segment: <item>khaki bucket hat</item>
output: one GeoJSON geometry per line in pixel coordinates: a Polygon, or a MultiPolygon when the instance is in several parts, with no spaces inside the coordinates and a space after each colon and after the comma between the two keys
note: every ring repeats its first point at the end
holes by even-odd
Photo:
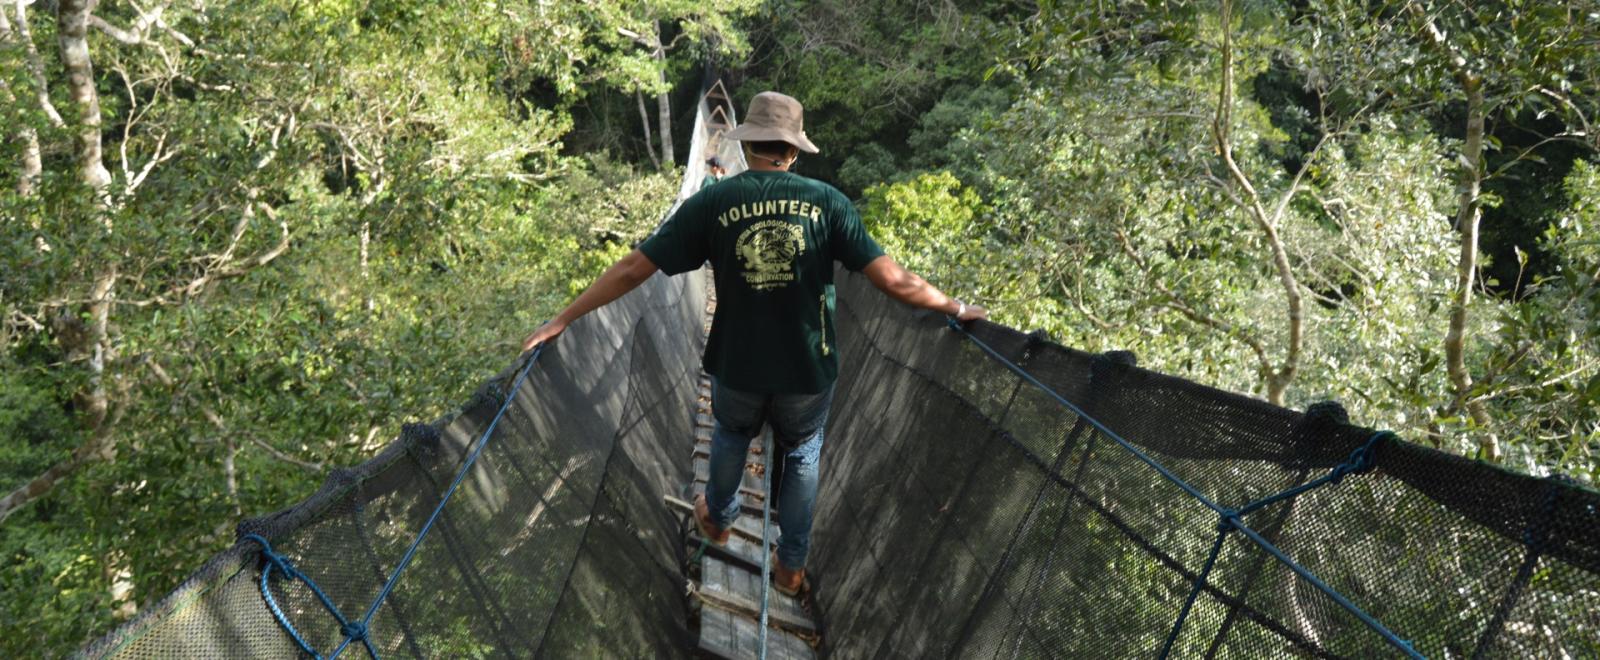
{"type": "Polygon", "coordinates": [[[795,146],[808,153],[819,153],[818,149],[807,137],[803,129],[803,109],[799,101],[790,96],[776,92],[769,91],[757,94],[750,103],[745,121],[724,136],[728,138],[743,141],[781,141],[795,146]]]}

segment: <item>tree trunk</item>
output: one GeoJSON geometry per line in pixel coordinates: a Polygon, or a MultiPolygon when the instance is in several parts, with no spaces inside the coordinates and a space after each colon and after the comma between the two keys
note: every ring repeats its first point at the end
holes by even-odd
{"type": "MultiPolygon", "coordinates": [[[[85,391],[76,396],[90,438],[68,458],[0,500],[0,520],[16,508],[50,491],[58,482],[90,461],[108,459],[115,455],[111,432],[114,425],[105,367],[114,359],[114,350],[109,335],[109,320],[115,286],[119,277],[117,264],[103,264],[95,275],[88,301],[81,312],[87,320],[86,326],[74,313],[65,313],[56,321],[60,329],[71,331],[57,333],[58,341],[66,351],[68,363],[87,363],[89,373],[85,391]]],[[[95,193],[102,212],[106,205],[105,189],[110,184],[110,175],[104,165],[100,133],[102,121],[88,43],[89,18],[98,0],[62,0],[57,9],[58,43],[71,97],[77,111],[78,131],[78,168],[81,182],[95,193]]]]}
{"type": "MultiPolygon", "coordinates": [[[[41,150],[37,132],[32,126],[23,125],[13,134],[13,139],[22,145],[22,155],[15,185],[15,190],[18,195],[24,197],[31,197],[42,174],[42,165],[41,150]]],[[[0,80],[0,102],[13,106],[16,102],[16,98],[4,82],[0,80]]]]}
{"type": "Polygon", "coordinates": [[[1458,205],[1456,223],[1461,238],[1455,290],[1452,295],[1448,330],[1444,340],[1447,374],[1453,388],[1455,409],[1466,411],[1480,428],[1480,447],[1485,458],[1497,462],[1502,458],[1498,441],[1488,428],[1490,419],[1482,402],[1471,399],[1472,377],[1465,364],[1465,352],[1469,310],[1475,283],[1481,215],[1480,196],[1483,173],[1483,145],[1485,114],[1485,103],[1482,77],[1466,74],[1461,76],[1467,103],[1467,119],[1465,140],[1459,164],[1458,183],[1458,205]]]}
{"type": "Polygon", "coordinates": [[[127,563],[126,555],[119,551],[107,556],[102,569],[103,576],[110,585],[109,592],[111,599],[113,616],[119,620],[128,620],[138,613],[137,601],[134,597],[135,586],[132,580],[133,574],[127,563]]]}
{"type": "MultiPolygon", "coordinates": [[[[361,222],[359,233],[359,274],[363,294],[363,309],[370,314],[375,310],[375,301],[370,274],[370,257],[372,237],[372,224],[369,216],[361,222]]],[[[360,203],[363,215],[370,214],[372,205],[385,189],[387,185],[384,165],[385,159],[381,154],[376,156],[372,166],[369,170],[371,186],[362,194],[360,203]]]]}
{"type": "Polygon", "coordinates": [[[91,301],[85,310],[89,320],[86,328],[75,313],[68,312],[55,319],[56,333],[63,345],[69,362],[85,361],[89,367],[88,389],[77,397],[89,436],[70,456],[0,499],[0,523],[16,510],[48,493],[60,482],[88,463],[113,457],[112,432],[117,416],[112,414],[106,379],[105,366],[112,358],[108,336],[110,311],[114,285],[118,276],[117,270],[112,266],[97,276],[91,294],[91,301]]]}
{"type": "Polygon", "coordinates": [[[656,152],[649,120],[648,112],[641,92],[635,91],[638,111],[641,119],[646,150],[653,164],[657,170],[662,169],[661,161],[656,152]]]}
{"type": "MultiPolygon", "coordinates": [[[[42,160],[37,131],[19,120],[19,126],[13,138],[22,145],[23,151],[15,189],[18,195],[25,197],[31,196],[42,173],[42,160]]],[[[0,43],[10,43],[16,38],[4,9],[0,7],[0,43]]],[[[0,80],[0,101],[9,106],[16,106],[17,98],[4,80],[0,80]]]]}
{"type": "Polygon", "coordinates": [[[661,31],[658,23],[656,29],[656,47],[653,55],[657,61],[659,79],[662,85],[662,91],[657,96],[658,111],[659,133],[661,144],[661,167],[671,169],[675,164],[671,128],[671,114],[667,73],[666,68],[665,48],[661,44],[661,31]]]}
{"type": "Polygon", "coordinates": [[[366,312],[370,313],[375,310],[375,305],[370,278],[369,264],[371,235],[371,221],[364,220],[361,225],[359,239],[359,275],[361,279],[364,299],[363,307],[366,312]]]}
{"type": "Polygon", "coordinates": [[[36,46],[33,41],[25,7],[34,0],[15,0],[14,6],[17,23],[15,29],[26,55],[27,65],[35,84],[36,99],[52,126],[59,128],[64,127],[64,121],[48,95],[48,84],[43,63],[36,46]]]}
{"type": "Polygon", "coordinates": [[[97,193],[102,192],[110,182],[111,177],[103,162],[102,146],[100,138],[102,119],[88,43],[89,18],[98,0],[62,0],[58,8],[58,39],[62,62],[66,72],[69,92],[77,111],[78,166],[81,180],[97,193]]]}
{"type": "Polygon", "coordinates": [[[1243,193],[1243,198],[1231,195],[1236,204],[1253,219],[1262,232],[1271,251],[1273,265],[1285,294],[1287,345],[1283,359],[1277,368],[1265,363],[1262,373],[1268,402],[1279,406],[1284,405],[1285,396],[1297,373],[1304,342],[1304,299],[1278,226],[1299,181],[1299,175],[1273,212],[1269,212],[1262,202],[1260,194],[1234,158],[1231,141],[1231,111],[1234,79],[1232,68],[1233,60],[1231,34],[1233,5],[1231,0],[1221,0],[1221,79],[1217,108],[1213,123],[1213,134],[1217,150],[1233,181],[1243,193]]]}

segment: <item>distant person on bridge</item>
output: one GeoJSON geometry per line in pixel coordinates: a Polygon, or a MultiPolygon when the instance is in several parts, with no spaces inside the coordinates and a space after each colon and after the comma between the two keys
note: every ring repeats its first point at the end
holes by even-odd
{"type": "Polygon", "coordinates": [[[726,176],[726,170],[715,156],[709,158],[705,161],[706,171],[702,181],[701,188],[702,189],[720,181],[726,176]]]}
{"type": "Polygon", "coordinates": [[[777,516],[781,532],[773,571],[776,589],[792,596],[803,590],[821,447],[838,369],[833,317],[835,309],[834,262],[864,273],[872,284],[896,300],[968,321],[987,318],[986,309],[953,299],[897,263],[868,235],[852,202],[833,186],[789,172],[801,151],[818,152],[803,130],[801,103],[785,94],[764,91],[753,98],[746,121],[725,137],[740,140],[750,168],[690,197],[653,235],[611,267],[560,314],[525,338],[524,351],[558,336],[569,324],[640,285],[659,270],[670,275],[696,270],[709,259],[714,269],[717,304],[702,366],[713,378],[714,429],[706,494],[695,501],[695,517],[701,533],[713,543],[725,544],[739,511],[738,491],[751,439],[769,423],[784,459],[777,516]]]}

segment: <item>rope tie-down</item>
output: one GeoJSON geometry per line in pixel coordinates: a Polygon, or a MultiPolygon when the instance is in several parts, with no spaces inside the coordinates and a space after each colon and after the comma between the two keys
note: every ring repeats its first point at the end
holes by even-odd
{"type": "Polygon", "coordinates": [[[1159,654],[1160,659],[1168,657],[1185,621],[1217,560],[1228,533],[1237,531],[1362,622],[1405,656],[1418,659],[1424,658],[1408,640],[1402,638],[1281,550],[1244,522],[1243,516],[1276,503],[1291,499],[1316,488],[1341,482],[1347,476],[1369,471],[1373,468],[1376,448],[1385,439],[1397,439],[1391,431],[1376,432],[1345,461],[1320,478],[1233,509],[1219,505],[1154,458],[1128,441],[972,334],[955,318],[947,317],[948,326],[963,336],[998,363],[1069,410],[1188,495],[1218,515],[1216,538],[1170,633],[1159,654]]]}
{"type": "Polygon", "coordinates": [[[276,620],[302,651],[318,660],[337,658],[353,643],[359,642],[374,660],[382,658],[370,638],[370,623],[414,558],[422,542],[434,526],[451,497],[458,489],[486,446],[499,422],[506,413],[543,349],[541,344],[529,356],[493,419],[480,436],[459,471],[379,592],[359,619],[352,620],[342,612],[312,578],[296,568],[290,559],[275,551],[267,539],[257,534],[247,534],[240,541],[251,541],[260,545],[263,564],[260,585],[263,598],[276,620]],[[315,649],[291,623],[271,592],[270,579],[275,570],[289,579],[304,582],[339,625],[343,639],[331,654],[324,656],[315,649]]]}
{"type": "Polygon", "coordinates": [[[268,540],[257,534],[248,534],[240,540],[254,542],[260,545],[264,564],[260,580],[260,587],[263,598],[275,619],[304,652],[320,660],[323,656],[316,651],[291,623],[271,592],[270,578],[274,570],[282,573],[287,579],[303,581],[324,607],[339,623],[348,640],[360,640],[375,659],[379,656],[368,640],[366,623],[360,622],[351,622],[314,581],[296,568],[291,560],[275,551],[268,540]]]}
{"type": "MultiPolygon", "coordinates": [[[[1334,467],[1327,475],[1303,484],[1251,502],[1235,510],[1224,509],[1218,512],[1217,535],[1202,569],[1193,582],[1193,586],[1164,644],[1159,657],[1168,658],[1200,593],[1204,588],[1229,532],[1243,530],[1242,517],[1271,505],[1289,500],[1322,486],[1339,483],[1348,475],[1369,472],[1374,466],[1374,449],[1379,441],[1395,435],[1388,431],[1380,431],[1373,434],[1366,443],[1354,450],[1344,462],[1334,467]]],[[[1415,657],[1419,657],[1407,641],[1400,639],[1336,592],[1327,587],[1313,575],[1291,563],[1290,568],[1312,582],[1393,644],[1415,657]]],[[[1251,529],[1252,540],[1258,537],[1251,529]]]]}

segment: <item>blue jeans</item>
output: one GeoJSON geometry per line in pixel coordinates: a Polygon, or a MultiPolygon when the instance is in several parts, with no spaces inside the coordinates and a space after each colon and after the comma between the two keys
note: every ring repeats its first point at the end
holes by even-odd
{"type": "Polygon", "coordinates": [[[772,475],[777,489],[778,523],[781,530],[777,551],[779,561],[790,570],[802,568],[808,553],[813,511],[818,481],[818,463],[833,392],[832,386],[820,394],[780,395],[750,393],[724,387],[714,379],[712,401],[715,424],[709,461],[711,470],[705,492],[713,523],[726,528],[739,514],[740,500],[738,490],[745,468],[750,440],[760,433],[764,424],[771,424],[776,445],[772,475]]]}

